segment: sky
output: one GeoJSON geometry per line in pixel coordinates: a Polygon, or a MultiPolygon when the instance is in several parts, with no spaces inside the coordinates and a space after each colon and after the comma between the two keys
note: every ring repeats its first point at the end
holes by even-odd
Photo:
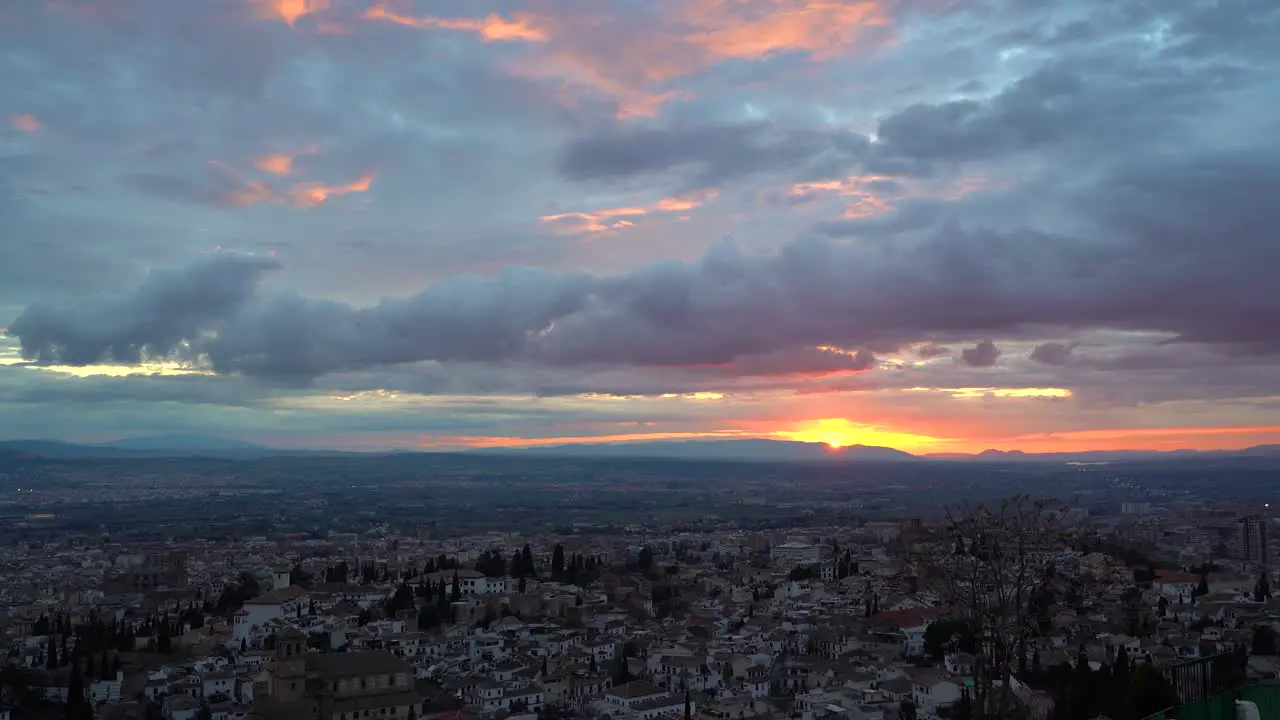
{"type": "Polygon", "coordinates": [[[0,3],[0,328],[0,438],[52,438],[85,443],[179,431],[292,447],[433,449],[632,440],[756,437],[889,446],[911,451],[1235,448],[1280,441],[1280,46],[1280,4],[1268,0],[372,0],[16,0],[0,3]]]}

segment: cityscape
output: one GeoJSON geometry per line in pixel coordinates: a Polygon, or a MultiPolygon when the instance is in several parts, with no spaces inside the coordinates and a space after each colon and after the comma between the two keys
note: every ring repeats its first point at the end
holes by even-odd
{"type": "Polygon", "coordinates": [[[1280,720],[1280,0],[0,0],[0,720],[1280,720]]]}
{"type": "Polygon", "coordinates": [[[1144,718],[1193,699],[1181,669],[1212,662],[1214,688],[1231,676],[1252,688],[1280,682],[1280,600],[1272,597],[1280,528],[1267,500],[1280,464],[1274,460],[1143,460],[1083,465],[1054,462],[788,463],[449,454],[220,456],[216,453],[62,458],[13,449],[0,465],[4,630],[9,645],[2,695],[12,717],[200,718],[520,718],[884,720],[899,718],[1144,718]],[[965,599],[981,588],[1015,595],[1010,608],[965,599]],[[1015,568],[1030,575],[1013,586],[1007,573],[1015,568]]]}

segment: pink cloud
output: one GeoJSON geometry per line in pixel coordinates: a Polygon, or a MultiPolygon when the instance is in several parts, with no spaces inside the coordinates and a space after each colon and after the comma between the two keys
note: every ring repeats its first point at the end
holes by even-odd
{"type": "Polygon", "coordinates": [[[29,114],[16,114],[11,117],[10,121],[13,128],[21,132],[28,133],[37,133],[42,129],[42,125],[36,116],[29,114]]]}

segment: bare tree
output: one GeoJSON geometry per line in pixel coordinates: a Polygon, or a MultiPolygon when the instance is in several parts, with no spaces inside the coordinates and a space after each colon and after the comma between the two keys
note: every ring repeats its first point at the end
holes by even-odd
{"type": "Polygon", "coordinates": [[[975,720],[1011,717],[1018,711],[1010,680],[1036,638],[1040,613],[1047,610],[1046,582],[1053,576],[1053,556],[1066,545],[1060,528],[1063,506],[1050,502],[1017,495],[993,505],[966,502],[947,509],[945,535],[938,538],[917,561],[923,581],[948,608],[952,618],[965,624],[974,633],[978,649],[974,668],[973,713],[975,720]]]}

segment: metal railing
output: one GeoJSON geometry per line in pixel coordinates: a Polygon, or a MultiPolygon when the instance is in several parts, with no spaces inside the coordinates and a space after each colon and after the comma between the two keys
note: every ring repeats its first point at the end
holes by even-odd
{"type": "Polygon", "coordinates": [[[1169,667],[1164,673],[1177,693],[1179,701],[1183,705],[1206,700],[1240,688],[1245,684],[1247,661],[1247,653],[1241,649],[1185,662],[1169,667]]]}
{"type": "Polygon", "coordinates": [[[1274,709],[1280,709],[1280,686],[1246,687],[1247,652],[1242,649],[1176,664],[1164,670],[1164,674],[1176,693],[1179,704],[1151,716],[1144,720],[1233,720],[1235,716],[1235,701],[1242,699],[1263,702],[1271,712],[1262,714],[1263,720],[1278,720],[1274,709]]]}

